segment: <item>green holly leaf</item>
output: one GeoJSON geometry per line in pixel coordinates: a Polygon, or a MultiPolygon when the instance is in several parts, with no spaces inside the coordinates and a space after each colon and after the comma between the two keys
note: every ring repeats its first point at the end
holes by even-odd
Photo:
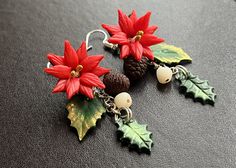
{"type": "Polygon", "coordinates": [[[217,95],[213,92],[214,88],[210,86],[207,80],[202,80],[197,77],[199,76],[196,76],[189,72],[190,73],[186,76],[181,70],[176,76],[176,80],[177,78],[180,82],[180,87],[186,88],[185,89],[185,94],[192,94],[194,99],[196,100],[200,100],[203,104],[209,103],[210,104],[214,104],[216,96],[217,95]]]}
{"type": "Polygon", "coordinates": [[[69,101],[66,108],[69,112],[68,117],[70,119],[72,128],[73,127],[76,128],[79,138],[80,142],[83,139],[89,129],[95,126],[98,119],[101,119],[102,114],[106,112],[105,108],[104,108],[103,104],[100,99],[96,97],[93,99],[89,99],[84,96],[78,95],[76,96],[75,96],[70,100],[69,101]]]}
{"type": "Polygon", "coordinates": [[[169,64],[175,64],[186,63],[190,63],[192,61],[191,57],[180,48],[173,46],[174,45],[169,45],[165,43],[161,43],[153,46],[151,46],[151,49],[154,55],[154,58],[155,62],[169,64]]]}
{"type": "Polygon", "coordinates": [[[153,142],[151,138],[151,132],[147,131],[147,125],[144,125],[138,124],[136,120],[132,120],[128,122],[125,122],[121,119],[120,119],[117,121],[116,122],[118,126],[118,131],[122,133],[122,138],[121,136],[120,140],[124,140],[127,139],[130,141],[130,145],[134,145],[138,146],[139,150],[144,149],[150,152],[153,144],[153,142]]]}

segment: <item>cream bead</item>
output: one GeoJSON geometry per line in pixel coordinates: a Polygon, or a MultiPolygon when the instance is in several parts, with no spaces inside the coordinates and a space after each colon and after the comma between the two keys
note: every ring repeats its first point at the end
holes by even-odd
{"type": "Polygon", "coordinates": [[[132,99],[130,95],[126,92],[121,92],[123,93],[119,93],[114,99],[114,102],[117,107],[119,108],[123,107],[127,107],[129,108],[132,104],[132,99]]]}
{"type": "Polygon", "coordinates": [[[160,82],[158,83],[165,84],[170,82],[172,78],[172,74],[173,74],[171,69],[168,67],[164,67],[160,66],[157,70],[156,72],[157,80],[160,82]]]}

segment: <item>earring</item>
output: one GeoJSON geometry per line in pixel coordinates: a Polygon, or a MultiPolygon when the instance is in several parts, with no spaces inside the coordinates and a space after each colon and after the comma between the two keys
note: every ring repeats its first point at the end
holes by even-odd
{"type": "Polygon", "coordinates": [[[80,142],[82,141],[89,129],[96,126],[96,122],[107,112],[110,116],[114,117],[115,123],[118,126],[119,138],[123,143],[129,141],[129,147],[137,146],[138,151],[150,153],[153,142],[151,138],[151,132],[147,131],[147,125],[139,124],[133,117],[130,107],[132,104],[131,96],[127,93],[123,92],[116,96],[115,98],[104,91],[105,87],[104,83],[99,78],[110,71],[109,69],[99,66],[100,61],[104,58],[102,55],[89,56],[86,51],[93,47],[88,45],[89,36],[93,33],[100,32],[105,34],[104,45],[111,47],[113,44],[107,42],[107,37],[105,32],[101,30],[95,30],[87,34],[86,42],[83,42],[78,50],[75,50],[68,41],[65,41],[65,47],[64,56],[60,56],[53,54],[48,54],[49,61],[46,68],[44,70],[46,73],[58,78],[58,82],[53,90],[53,93],[62,92],[66,92],[68,100],[67,106],[66,107],[69,113],[68,116],[71,122],[71,126],[77,129],[80,142]]]}
{"type": "Polygon", "coordinates": [[[173,75],[176,80],[180,82],[180,88],[184,88],[186,94],[190,93],[195,100],[200,100],[203,104],[207,103],[214,104],[216,95],[213,91],[213,87],[210,86],[206,80],[201,80],[186,69],[182,64],[191,62],[193,60],[182,49],[174,46],[163,43],[164,40],[153,35],[158,26],[149,26],[151,12],[147,12],[144,16],[137,18],[135,10],[128,16],[124,14],[121,10],[118,10],[119,20],[119,25],[114,26],[103,24],[102,27],[108,31],[111,36],[109,39],[104,31],[99,29],[89,32],[86,37],[86,42],[82,42],[80,47],[77,51],[72,47],[69,41],[65,41],[65,47],[64,56],[60,56],[53,54],[48,54],[49,61],[44,71],[47,73],[59,79],[52,93],[66,92],[68,100],[66,107],[69,113],[68,116],[71,122],[71,126],[77,129],[80,142],[82,141],[89,129],[96,126],[96,122],[106,113],[113,117],[118,128],[120,141],[129,141],[129,147],[136,146],[138,150],[150,153],[153,142],[151,138],[151,132],[147,130],[147,125],[140,124],[134,119],[130,108],[132,104],[132,98],[127,92],[131,84],[143,78],[146,72],[150,68],[155,69],[158,82],[162,84],[170,83],[173,75]],[[105,37],[103,41],[104,46],[109,48],[113,51],[120,53],[120,58],[124,60],[124,68],[125,74],[112,71],[98,65],[104,57],[101,55],[89,56],[86,51],[92,48],[88,43],[90,35],[97,32],[103,33],[105,37]],[[103,82],[98,78],[104,75],[103,82]]]}
{"type": "Polygon", "coordinates": [[[194,75],[185,68],[183,64],[193,62],[189,55],[180,48],[170,45],[163,43],[164,40],[152,34],[157,30],[157,26],[149,26],[149,23],[151,12],[147,12],[143,17],[137,18],[136,13],[133,9],[132,13],[128,16],[118,9],[118,25],[112,25],[102,24],[102,28],[106,29],[111,36],[107,41],[108,43],[112,43],[115,48],[111,47],[109,48],[119,50],[120,54],[120,58],[124,60],[124,69],[125,75],[129,78],[132,83],[134,83],[138,80],[142,79],[146,72],[150,67],[156,70],[156,75],[157,79],[160,84],[166,84],[172,81],[172,75],[180,84],[180,90],[183,90],[186,96],[190,95],[193,99],[201,102],[204,104],[208,103],[214,105],[216,96],[214,92],[214,88],[210,86],[207,80],[202,80],[198,78],[198,76],[194,75]]]}

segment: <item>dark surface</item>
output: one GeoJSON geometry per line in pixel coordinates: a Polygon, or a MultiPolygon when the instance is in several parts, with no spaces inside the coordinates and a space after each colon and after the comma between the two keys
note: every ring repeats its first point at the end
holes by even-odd
{"type": "MultiPolygon", "coordinates": [[[[0,72],[1,82],[0,107],[1,111],[0,118],[0,167],[108,167],[163,167],[169,168],[173,167],[190,168],[207,167],[231,168],[236,167],[236,112],[235,108],[236,96],[236,49],[236,2],[232,0],[195,0],[125,1],[117,1],[105,0],[101,1],[55,0],[48,1],[44,0],[0,0],[0,72]],[[78,47],[81,41],[85,39],[87,32],[93,29],[100,28],[101,23],[117,24],[117,8],[120,8],[128,14],[133,8],[137,10],[139,16],[144,14],[148,10],[153,12],[151,20],[152,24],[158,24],[159,28],[158,35],[164,38],[166,42],[183,48],[193,59],[193,63],[187,66],[193,73],[197,74],[203,79],[207,79],[215,88],[218,97],[214,107],[193,102],[192,99],[186,99],[178,91],[174,84],[161,89],[158,85],[154,75],[149,73],[141,83],[131,89],[130,93],[133,98],[133,110],[135,118],[141,123],[147,123],[153,134],[154,145],[151,155],[139,154],[124,147],[116,140],[116,128],[109,117],[105,117],[94,131],[81,144],[76,134],[70,127],[65,108],[66,98],[64,94],[51,94],[52,89],[56,82],[55,78],[44,74],[43,69],[46,65],[47,60],[45,56],[49,52],[63,54],[64,46],[64,39],[70,40],[74,47],[78,47]]],[[[122,70],[122,62],[110,53],[103,50],[100,35],[95,35],[91,41],[94,45],[94,49],[89,53],[104,54],[106,58],[103,62],[103,66],[115,69],[122,70]]]]}

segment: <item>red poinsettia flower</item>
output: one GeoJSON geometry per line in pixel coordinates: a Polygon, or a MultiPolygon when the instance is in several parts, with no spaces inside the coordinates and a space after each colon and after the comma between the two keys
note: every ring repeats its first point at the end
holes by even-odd
{"type": "Polygon", "coordinates": [[[65,41],[65,45],[64,56],[58,56],[54,54],[48,54],[48,59],[54,66],[44,69],[45,72],[59,79],[59,80],[52,93],[62,92],[66,91],[69,100],[74,94],[80,93],[90,98],[94,97],[92,88],[97,87],[103,89],[106,87],[98,77],[101,76],[109,72],[109,70],[105,68],[99,66],[100,61],[103,59],[103,55],[89,56],[87,54],[86,45],[84,41],[80,47],[77,51],[72,47],[69,41],[65,41]]]}
{"type": "Polygon", "coordinates": [[[111,43],[115,44],[119,44],[121,48],[121,52],[120,57],[122,59],[130,55],[132,55],[136,60],[140,61],[142,57],[142,55],[147,57],[152,60],[154,59],[154,56],[149,46],[163,42],[164,40],[154,35],[153,34],[157,28],[157,26],[149,26],[149,23],[151,12],[147,12],[143,17],[137,18],[136,13],[134,10],[129,17],[126,15],[120,10],[118,10],[119,22],[118,20],[119,25],[112,25],[102,24],[102,27],[108,31],[111,36],[108,40],[111,43]]]}

